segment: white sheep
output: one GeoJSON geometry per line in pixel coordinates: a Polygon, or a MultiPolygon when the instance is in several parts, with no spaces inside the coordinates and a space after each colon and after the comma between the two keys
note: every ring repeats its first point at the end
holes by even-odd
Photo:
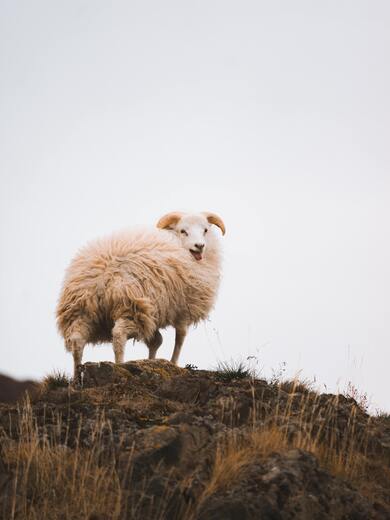
{"type": "Polygon", "coordinates": [[[75,378],[82,359],[84,346],[88,343],[95,344],[112,341],[116,364],[123,362],[126,341],[131,338],[145,342],[149,350],[149,359],[154,359],[163,340],[159,330],[172,325],[176,331],[175,343],[171,361],[176,365],[189,326],[206,318],[213,306],[220,280],[220,254],[218,240],[211,225],[217,225],[225,235],[225,227],[221,218],[212,213],[187,214],[175,212],[163,216],[157,224],[157,229],[146,231],[126,231],[91,243],[82,249],[70,264],[65,277],[57,308],[57,325],[65,341],[65,348],[73,354],[75,378]]]}

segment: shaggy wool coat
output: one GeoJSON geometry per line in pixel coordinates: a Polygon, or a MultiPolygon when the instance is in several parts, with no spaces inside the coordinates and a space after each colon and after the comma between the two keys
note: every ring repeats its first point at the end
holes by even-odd
{"type": "Polygon", "coordinates": [[[71,263],[66,273],[57,308],[57,322],[59,330],[65,340],[66,349],[71,350],[70,338],[74,332],[81,333],[87,343],[95,344],[112,341],[112,331],[116,321],[122,317],[132,323],[127,332],[129,338],[147,342],[160,327],[194,324],[207,317],[214,304],[220,278],[220,253],[217,239],[211,230],[205,257],[198,263],[187,250],[183,248],[174,233],[164,230],[139,230],[119,233],[93,242],[81,249],[71,263]]]}

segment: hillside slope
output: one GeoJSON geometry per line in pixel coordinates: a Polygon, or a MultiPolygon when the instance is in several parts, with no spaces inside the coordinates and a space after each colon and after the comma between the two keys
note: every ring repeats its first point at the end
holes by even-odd
{"type": "Polygon", "coordinates": [[[35,383],[30,380],[19,381],[7,376],[0,374],[0,402],[11,402],[15,401],[23,396],[26,390],[30,390],[34,387],[35,383]]]}
{"type": "Polygon", "coordinates": [[[261,519],[390,519],[390,421],[388,417],[369,417],[353,399],[327,394],[319,395],[302,385],[292,383],[270,384],[263,380],[232,379],[223,373],[179,368],[163,360],[130,362],[119,365],[108,363],[86,363],[83,368],[81,388],[75,389],[59,379],[51,378],[23,406],[0,404],[0,513],[6,518],[69,520],[148,519],[230,520],[261,519]]]}

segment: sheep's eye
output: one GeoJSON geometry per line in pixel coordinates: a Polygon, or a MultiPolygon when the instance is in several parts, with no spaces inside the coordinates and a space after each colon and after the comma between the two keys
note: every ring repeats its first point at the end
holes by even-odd
{"type": "Polygon", "coordinates": [[[183,228],[180,232],[185,235],[188,236],[188,234],[183,228]]]}
{"type": "Polygon", "coordinates": [[[206,234],[208,231],[207,227],[206,229],[205,227],[204,233],[206,234]]]}

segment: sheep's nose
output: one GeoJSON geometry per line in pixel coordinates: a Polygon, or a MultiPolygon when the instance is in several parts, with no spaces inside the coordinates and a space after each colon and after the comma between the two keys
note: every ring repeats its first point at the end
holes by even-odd
{"type": "Polygon", "coordinates": [[[195,247],[201,252],[204,248],[204,244],[195,244],[195,247]]]}

